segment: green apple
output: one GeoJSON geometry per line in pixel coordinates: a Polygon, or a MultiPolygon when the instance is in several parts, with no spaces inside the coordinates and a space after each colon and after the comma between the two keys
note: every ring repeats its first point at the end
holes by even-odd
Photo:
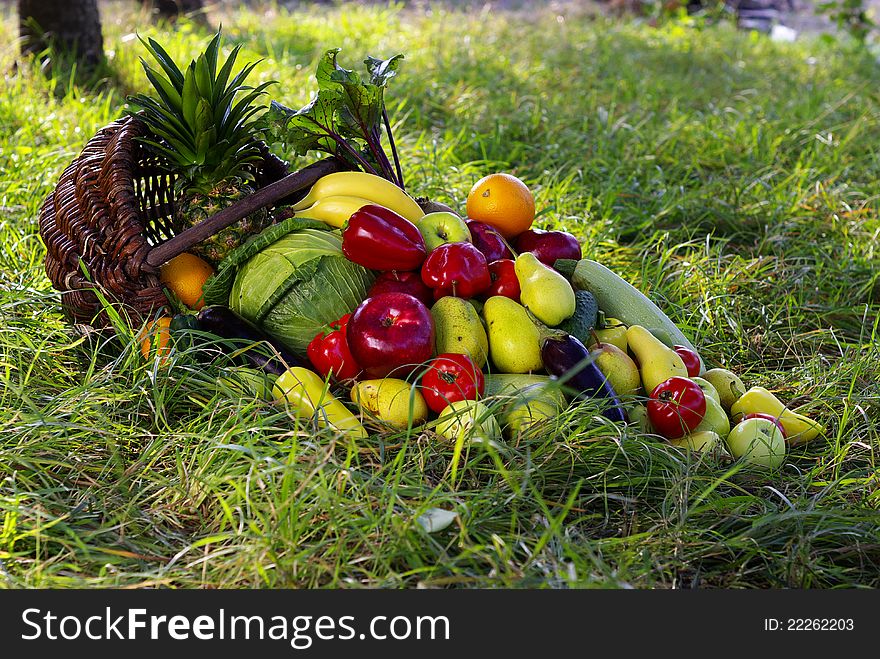
{"type": "Polygon", "coordinates": [[[711,398],[721,405],[721,397],[714,385],[703,378],[699,377],[692,377],[691,379],[699,385],[707,398],[711,398]]]}
{"type": "Polygon", "coordinates": [[[701,453],[711,452],[721,445],[721,437],[715,432],[708,430],[694,432],[673,440],[669,440],[670,444],[677,447],[701,453]]]}
{"type": "Polygon", "coordinates": [[[435,430],[438,434],[452,441],[457,441],[461,439],[470,439],[470,443],[488,443],[496,441],[501,438],[501,430],[497,420],[488,408],[482,403],[472,400],[462,400],[453,402],[440,412],[435,430]]]}
{"type": "Polygon", "coordinates": [[[768,419],[758,418],[751,418],[740,422],[730,432],[726,441],[731,454],[738,459],[742,458],[746,462],[756,466],[773,469],[778,468],[784,461],[786,449],[785,439],[775,422],[768,419]]]}
{"type": "Polygon", "coordinates": [[[423,237],[428,253],[444,243],[465,242],[471,242],[471,234],[464,220],[452,212],[433,212],[425,215],[417,221],[416,225],[423,237]]]}

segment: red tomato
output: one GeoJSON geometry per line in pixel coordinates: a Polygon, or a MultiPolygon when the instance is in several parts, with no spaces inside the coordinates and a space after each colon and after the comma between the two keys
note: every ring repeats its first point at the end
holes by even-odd
{"type": "Polygon", "coordinates": [[[436,413],[440,412],[452,402],[463,400],[475,400],[484,392],[485,380],[482,372],[467,355],[454,353],[444,353],[439,355],[430,362],[429,367],[422,379],[422,392],[429,408],[436,413]]]}
{"type": "Polygon", "coordinates": [[[785,429],[783,425],[780,420],[776,417],[770,414],[762,413],[751,413],[744,415],[742,421],[750,418],[761,418],[773,421],[782,432],[783,438],[787,437],[785,429]]]}
{"type": "Polygon", "coordinates": [[[656,386],[650,394],[650,398],[647,404],[647,413],[652,426],[657,433],[669,439],[675,439],[683,436],[698,426],[706,412],[706,402],[704,393],[698,384],[687,378],[679,376],[674,376],[656,386]]]}
{"type": "Polygon", "coordinates": [[[701,367],[700,359],[698,354],[685,346],[679,345],[674,345],[673,349],[681,358],[688,371],[688,377],[695,377],[699,376],[701,367]]]}
{"type": "Polygon", "coordinates": [[[325,378],[332,372],[334,377],[338,380],[352,379],[359,375],[362,369],[351,354],[346,336],[348,322],[352,314],[346,314],[336,321],[329,324],[327,329],[314,337],[307,347],[307,356],[317,372],[325,378]]]}

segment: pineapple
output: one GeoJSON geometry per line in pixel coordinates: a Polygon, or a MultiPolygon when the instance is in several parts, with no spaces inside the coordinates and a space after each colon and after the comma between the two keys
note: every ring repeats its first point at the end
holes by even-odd
{"type": "MultiPolygon", "coordinates": [[[[158,97],[137,94],[128,99],[141,110],[139,116],[152,131],[152,137],[143,139],[144,144],[163,159],[176,176],[174,231],[179,232],[197,224],[236,201],[255,192],[250,165],[260,159],[259,142],[255,134],[256,113],[261,109],[253,104],[273,81],[252,88],[243,84],[257,63],[248,63],[233,77],[232,70],[241,46],[236,46],[218,70],[221,35],[218,31],[202,54],[190,63],[184,74],[155,39],[140,40],[158,64],[161,71],[154,69],[142,58],[141,63],[158,97]]],[[[239,245],[250,235],[260,231],[272,222],[266,209],[261,209],[202,242],[190,250],[216,267],[230,251],[239,245]]]]}

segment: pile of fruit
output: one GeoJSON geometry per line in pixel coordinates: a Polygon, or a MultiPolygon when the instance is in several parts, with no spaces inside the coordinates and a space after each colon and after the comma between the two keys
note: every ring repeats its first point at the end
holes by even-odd
{"type": "Polygon", "coordinates": [[[784,460],[786,446],[809,441],[824,432],[819,424],[789,409],[765,388],[746,389],[736,374],[718,367],[707,371],[696,349],[658,306],[611,270],[583,256],[577,238],[566,232],[534,229],[535,203],[530,189],[512,174],[494,173],[476,182],[467,197],[465,214],[408,195],[381,97],[386,83],[393,76],[398,60],[367,59],[368,82],[336,64],[336,51],[328,51],[318,68],[319,93],[307,107],[295,112],[275,103],[262,118],[253,103],[267,85],[251,90],[242,86],[251,64],[230,80],[235,53],[218,69],[219,35],[184,74],[153,40],[146,44],[165,75],[145,66],[158,96],[133,98],[157,139],[147,142],[178,176],[179,222],[183,229],[248,193],[257,136],[301,154],[318,149],[348,160],[353,170],[321,177],[301,201],[245,220],[205,242],[195,254],[180,255],[162,267],[162,278],[181,314],[157,321],[142,342],[144,355],[165,359],[173,344],[184,350],[195,341],[218,340],[236,358],[272,377],[253,392],[289,405],[298,417],[360,440],[374,432],[427,431],[455,442],[495,442],[542,430],[571,405],[605,423],[631,423],[689,451],[725,450],[751,464],[777,468],[784,460]],[[383,124],[392,145],[393,161],[384,154],[380,140],[383,124]]]}

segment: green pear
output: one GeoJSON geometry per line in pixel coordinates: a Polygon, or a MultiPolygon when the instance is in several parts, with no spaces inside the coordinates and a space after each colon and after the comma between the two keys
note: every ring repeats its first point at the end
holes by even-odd
{"type": "Polygon", "coordinates": [[[592,349],[590,354],[599,370],[604,374],[615,393],[619,396],[634,395],[638,393],[641,386],[641,379],[638,367],[629,355],[618,347],[609,343],[598,343],[592,349]]]}
{"type": "Polygon", "coordinates": [[[508,297],[500,296],[492,296],[485,303],[483,313],[487,324],[488,332],[489,352],[496,369],[502,373],[526,373],[543,369],[540,347],[541,333],[524,307],[508,297]]]}
{"type": "Polygon", "coordinates": [[[562,275],[543,263],[532,252],[523,252],[515,259],[515,270],[521,289],[520,299],[523,305],[540,321],[551,327],[555,327],[574,314],[576,307],[576,298],[572,286],[562,275]]]}
{"type": "MultiPolygon", "coordinates": [[[[626,335],[627,327],[619,320],[615,318],[606,318],[604,328],[593,331],[599,342],[612,344],[626,352],[628,348],[626,335]]],[[[595,343],[594,341],[588,346],[592,348],[595,343]]]]}
{"type": "Polygon", "coordinates": [[[664,344],[645,328],[639,325],[632,325],[627,330],[627,341],[629,348],[635,355],[640,365],[641,380],[645,390],[649,395],[657,385],[674,376],[688,377],[688,371],[681,358],[675,351],[664,344]]]}
{"type": "Polygon", "coordinates": [[[714,399],[721,406],[721,398],[716,388],[708,381],[700,377],[692,377],[691,379],[698,384],[703,391],[705,396],[714,399]]]}
{"type": "Polygon", "coordinates": [[[566,400],[559,385],[547,376],[535,375],[490,374],[485,377],[485,387],[484,400],[496,398],[501,411],[498,417],[506,437],[511,439],[525,432],[536,423],[555,418],[566,408],[566,400]]]}
{"type": "Polygon", "coordinates": [[[428,419],[429,410],[422,394],[414,384],[403,380],[391,378],[358,381],[351,390],[351,399],[363,410],[394,427],[400,429],[418,426],[428,419]]]}
{"type": "Polygon", "coordinates": [[[482,403],[472,400],[462,400],[451,403],[440,412],[435,430],[440,435],[454,442],[460,440],[469,440],[474,443],[486,443],[497,441],[501,436],[501,431],[497,420],[488,408],[482,403]]]}
{"type": "Polygon", "coordinates": [[[478,368],[482,369],[488,359],[489,347],[487,333],[475,308],[468,301],[452,296],[446,296],[437,301],[430,310],[435,324],[435,354],[452,353],[469,355],[478,368]]]}
{"type": "Polygon", "coordinates": [[[730,422],[727,414],[722,407],[720,403],[713,398],[706,396],[706,411],[702,420],[693,432],[712,431],[716,433],[723,439],[727,437],[730,431],[730,422]]]}
{"type": "Polygon", "coordinates": [[[702,377],[713,385],[719,394],[722,407],[729,411],[733,405],[746,391],[746,388],[738,376],[729,370],[722,368],[715,368],[704,373],[702,377]]]}

